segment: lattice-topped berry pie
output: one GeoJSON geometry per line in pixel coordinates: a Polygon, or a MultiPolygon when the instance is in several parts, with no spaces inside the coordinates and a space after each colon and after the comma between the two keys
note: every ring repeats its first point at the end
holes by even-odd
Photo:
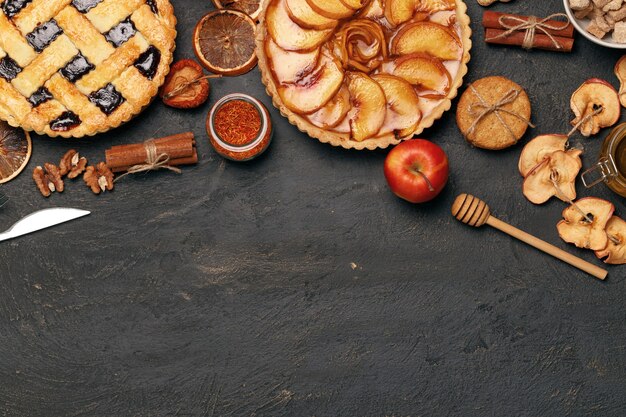
{"type": "Polygon", "coordinates": [[[176,20],[169,0],[0,0],[0,117],[11,125],[51,136],[77,137],[99,133],[118,126],[139,113],[150,103],[168,72],[175,46],[176,20]]]}

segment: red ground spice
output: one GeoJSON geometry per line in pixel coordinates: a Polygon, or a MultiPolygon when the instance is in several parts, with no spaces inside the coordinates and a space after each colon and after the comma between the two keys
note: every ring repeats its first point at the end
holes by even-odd
{"type": "Polygon", "coordinates": [[[244,100],[233,100],[226,103],[219,108],[215,114],[214,121],[214,127],[215,131],[224,142],[234,146],[243,146],[252,142],[258,135],[261,129],[261,116],[254,105],[244,100]]]}

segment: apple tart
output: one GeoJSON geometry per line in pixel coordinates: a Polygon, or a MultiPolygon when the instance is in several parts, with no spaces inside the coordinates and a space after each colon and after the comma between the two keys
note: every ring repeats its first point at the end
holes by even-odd
{"type": "Polygon", "coordinates": [[[170,0],[0,0],[0,119],[6,120],[10,125],[50,136],[77,137],[99,133],[118,126],[143,110],[156,95],[168,72],[172,61],[176,34],[176,20],[170,0]]]}
{"type": "Polygon", "coordinates": [[[469,20],[463,0],[265,0],[256,37],[256,49],[263,82],[276,107],[297,127],[320,141],[345,148],[364,149],[383,148],[414,136],[429,127],[449,109],[466,72],[471,44],[469,20]]]}

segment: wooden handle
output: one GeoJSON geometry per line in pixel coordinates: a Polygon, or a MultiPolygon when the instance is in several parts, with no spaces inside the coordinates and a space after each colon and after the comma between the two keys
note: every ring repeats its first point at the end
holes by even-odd
{"type": "Polygon", "coordinates": [[[530,245],[563,261],[599,279],[604,280],[609,272],[601,268],[560,249],[540,239],[510,225],[490,215],[485,223],[491,226],[530,245]]]}

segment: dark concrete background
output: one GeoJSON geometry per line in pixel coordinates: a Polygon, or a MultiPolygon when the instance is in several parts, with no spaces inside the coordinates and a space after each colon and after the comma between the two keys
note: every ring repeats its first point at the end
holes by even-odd
{"type": "MultiPolygon", "coordinates": [[[[626,268],[613,266],[605,284],[491,229],[472,229],[455,221],[448,212],[457,193],[470,192],[484,198],[498,217],[597,264],[593,254],[562,243],[554,229],[565,204],[555,200],[539,208],[523,199],[517,165],[521,145],[499,153],[471,149],[459,134],[452,110],[422,136],[439,143],[450,156],[451,180],[442,195],[432,203],[416,206],[401,201],[388,190],[382,170],[386,152],[345,151],[321,144],[299,132],[272,108],[256,69],[244,76],[213,81],[210,103],[195,111],[172,110],[157,102],[126,126],[89,140],[73,141],[34,137],[34,154],[26,172],[2,188],[12,199],[0,212],[1,229],[38,208],[72,206],[94,212],[86,218],[0,245],[0,410],[3,416],[463,416],[626,416],[626,268]],[[113,193],[96,197],[80,181],[68,182],[64,194],[42,199],[29,176],[35,165],[57,160],[71,146],[96,163],[109,146],[192,129],[197,136],[202,161],[182,174],[156,173],[124,179],[113,193]],[[275,140],[265,156],[248,164],[229,163],[215,154],[207,142],[203,121],[211,103],[235,90],[253,94],[269,105],[276,130],[275,140]]],[[[525,87],[532,101],[534,128],[524,140],[541,133],[566,133],[569,129],[571,93],[588,77],[601,77],[618,86],[611,69],[621,53],[599,47],[578,36],[572,55],[484,45],[480,22],[483,8],[467,0],[475,34],[468,81],[491,75],[506,75],[525,87]]],[[[193,57],[189,43],[195,21],[212,8],[209,1],[173,0],[180,21],[177,58],[193,57]]],[[[492,9],[544,16],[562,10],[561,1],[514,1],[492,9]]],[[[592,165],[607,130],[594,139],[573,138],[573,143],[585,145],[584,166],[592,165]]],[[[601,186],[588,191],[579,186],[579,194],[609,198],[625,216],[625,201],[601,186]]]]}

